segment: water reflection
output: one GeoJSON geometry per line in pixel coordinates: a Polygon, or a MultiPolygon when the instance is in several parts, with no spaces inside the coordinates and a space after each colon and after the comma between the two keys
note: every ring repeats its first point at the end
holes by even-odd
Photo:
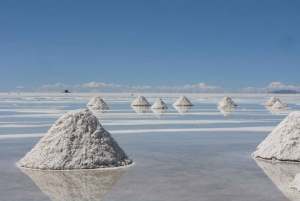
{"type": "Polygon", "coordinates": [[[151,109],[156,116],[160,119],[167,110],[168,109],[151,109]]]}
{"type": "Polygon", "coordinates": [[[79,201],[83,200],[86,201],[102,200],[108,194],[125,172],[128,168],[121,168],[110,170],[84,170],[62,171],[45,171],[39,170],[25,169],[21,168],[22,172],[29,176],[41,190],[45,194],[53,201],[70,201],[74,200],[79,201]]]}
{"type": "Polygon", "coordinates": [[[284,113],[288,110],[285,108],[286,109],[281,108],[283,109],[275,109],[269,106],[265,106],[266,108],[267,109],[268,109],[271,114],[279,114],[284,113]]]}
{"type": "Polygon", "coordinates": [[[191,106],[173,106],[182,116],[186,113],[188,113],[188,111],[193,107],[191,106]]]}
{"type": "Polygon", "coordinates": [[[300,173],[300,163],[275,162],[259,159],[255,159],[255,160],[257,164],[264,172],[269,178],[277,187],[287,198],[293,201],[299,201],[300,199],[300,192],[297,191],[292,188],[291,187],[293,181],[295,176],[299,173],[300,173]]]}
{"type": "Polygon", "coordinates": [[[149,106],[131,106],[135,111],[137,113],[144,113],[151,107],[149,106]]]}
{"type": "Polygon", "coordinates": [[[104,116],[105,114],[105,112],[106,114],[109,109],[103,110],[99,110],[93,109],[91,108],[93,107],[87,106],[89,109],[93,114],[94,115],[99,118],[100,117],[104,116]]]}
{"type": "Polygon", "coordinates": [[[233,107],[222,107],[224,108],[218,107],[218,108],[223,115],[224,116],[229,116],[236,108],[236,106],[231,106],[233,107]]]}

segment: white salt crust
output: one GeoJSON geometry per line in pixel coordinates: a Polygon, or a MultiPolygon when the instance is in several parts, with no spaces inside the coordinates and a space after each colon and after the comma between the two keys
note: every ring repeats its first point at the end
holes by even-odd
{"type": "Polygon", "coordinates": [[[251,154],[255,157],[271,160],[290,161],[300,162],[300,145],[299,141],[300,137],[300,113],[298,110],[297,112],[293,112],[288,115],[267,137],[264,141],[259,144],[256,151],[251,154]]]}
{"type": "Polygon", "coordinates": [[[27,168],[47,170],[59,170],[82,169],[91,169],[124,166],[132,163],[132,161],[120,147],[112,137],[110,133],[103,128],[97,118],[88,110],[80,109],[81,110],[70,111],[57,120],[47,133],[36,145],[32,150],[25,155],[26,156],[19,161],[19,166],[27,168]]]}
{"type": "Polygon", "coordinates": [[[131,106],[151,106],[147,100],[146,101],[145,97],[141,96],[138,96],[137,99],[134,100],[131,104],[131,106]]]}
{"type": "Polygon", "coordinates": [[[193,105],[183,94],[174,104],[173,102],[173,106],[193,106],[193,105]]]}
{"type": "Polygon", "coordinates": [[[234,110],[237,106],[237,104],[233,101],[232,100],[232,99],[228,97],[224,97],[217,105],[220,110],[226,110],[224,111],[228,110],[229,111],[233,109],[234,110]]]}

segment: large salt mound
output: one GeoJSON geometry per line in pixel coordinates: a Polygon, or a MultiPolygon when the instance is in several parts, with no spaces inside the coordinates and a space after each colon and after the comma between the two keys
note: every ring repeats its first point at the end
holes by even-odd
{"type": "Polygon", "coordinates": [[[272,160],[270,159],[285,161],[295,161],[300,162],[300,140],[299,142],[300,136],[300,113],[299,111],[293,112],[288,115],[267,137],[260,145],[258,145],[257,149],[252,155],[255,157],[272,160]]]}
{"type": "Polygon", "coordinates": [[[220,110],[227,110],[234,109],[238,106],[237,105],[236,103],[232,101],[232,99],[228,97],[224,97],[217,105],[220,110]]]}
{"type": "Polygon", "coordinates": [[[264,172],[269,178],[285,196],[289,199],[293,201],[299,201],[300,199],[300,195],[298,191],[297,193],[297,185],[296,181],[297,179],[297,175],[300,171],[300,164],[296,163],[275,162],[258,159],[256,159],[257,165],[261,168],[262,168],[264,172]]]}
{"type": "Polygon", "coordinates": [[[92,113],[87,110],[79,109],[81,110],[70,111],[57,120],[47,133],[25,157],[20,160],[19,165],[26,168],[50,170],[84,169],[89,169],[110,167],[125,166],[133,162],[119,146],[116,141],[112,138],[111,134],[104,129],[96,117],[92,115],[92,113]]]}
{"type": "Polygon", "coordinates": [[[272,97],[265,103],[265,106],[272,106],[277,102],[275,101],[280,101],[278,98],[272,97]]]}
{"type": "Polygon", "coordinates": [[[109,108],[105,102],[99,97],[93,97],[89,103],[87,105],[90,109],[95,110],[108,110],[109,108]]]}
{"type": "Polygon", "coordinates": [[[131,106],[150,106],[149,102],[142,96],[138,96],[138,98],[134,101],[132,102],[131,106]]]}
{"type": "Polygon", "coordinates": [[[193,105],[183,94],[174,104],[173,102],[173,106],[193,106],[193,105]]]}
{"type": "Polygon", "coordinates": [[[156,101],[151,108],[154,109],[168,109],[167,105],[160,99],[156,100],[156,101]]]}
{"type": "Polygon", "coordinates": [[[45,194],[53,201],[78,201],[82,200],[89,201],[99,201],[103,199],[107,196],[128,168],[120,168],[105,170],[84,170],[62,171],[39,171],[30,169],[26,169],[22,168],[22,172],[29,176],[42,191],[45,194]]]}

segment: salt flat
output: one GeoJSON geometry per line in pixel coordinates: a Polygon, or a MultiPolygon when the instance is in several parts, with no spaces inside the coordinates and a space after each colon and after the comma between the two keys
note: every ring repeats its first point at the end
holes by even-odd
{"type": "Polygon", "coordinates": [[[131,102],[135,100],[138,94],[122,94],[118,93],[88,94],[53,94],[33,93],[31,94],[0,94],[0,200],[65,200],[96,200],[223,200],[292,200],[290,196],[286,196],[265,174],[264,166],[258,165],[251,155],[258,145],[286,115],[293,111],[300,110],[300,95],[276,95],[291,108],[286,111],[272,113],[262,105],[271,97],[265,94],[184,94],[194,105],[187,113],[180,113],[171,105],[183,94],[141,94],[152,104],[160,97],[170,108],[158,118],[150,108],[144,113],[137,113],[130,106],[131,102]],[[94,110],[94,114],[106,130],[110,132],[127,154],[133,159],[136,164],[120,173],[108,173],[104,176],[92,173],[83,174],[79,173],[58,175],[61,173],[46,174],[31,172],[23,172],[15,165],[37,142],[60,116],[70,110],[82,108],[87,108],[86,105],[93,96],[100,96],[111,109],[103,113],[94,110]],[[59,189],[47,182],[50,178],[54,181],[61,177],[63,183],[69,180],[78,182],[76,186],[65,184],[66,191],[74,192],[83,186],[87,187],[77,195],[67,194],[59,198],[59,189]],[[217,104],[225,96],[229,96],[239,106],[229,116],[225,116],[217,109],[217,104]],[[112,178],[106,183],[97,182],[96,177],[112,178]],[[99,192],[95,186],[103,185],[104,193],[99,192]],[[48,178],[38,181],[34,178],[48,178]]]}

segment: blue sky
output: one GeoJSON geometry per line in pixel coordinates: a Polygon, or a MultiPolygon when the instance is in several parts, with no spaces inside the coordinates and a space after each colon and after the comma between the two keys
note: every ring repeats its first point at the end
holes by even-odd
{"type": "Polygon", "coordinates": [[[267,86],[273,82],[280,82],[286,85],[299,86],[300,62],[300,0],[285,0],[212,0],[208,1],[194,0],[185,1],[181,0],[159,0],[146,1],[136,0],[126,1],[122,0],[98,1],[65,1],[1,0],[0,5],[0,91],[4,92],[14,90],[17,86],[27,88],[35,89],[45,85],[54,85],[58,83],[71,87],[93,82],[127,86],[170,86],[198,85],[199,83],[224,88],[238,89],[250,87],[258,88],[267,86]]]}

